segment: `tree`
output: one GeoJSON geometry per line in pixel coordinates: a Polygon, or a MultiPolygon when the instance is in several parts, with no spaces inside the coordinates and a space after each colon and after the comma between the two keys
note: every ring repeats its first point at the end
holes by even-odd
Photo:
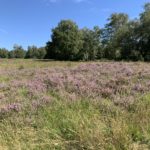
{"type": "MultiPolygon", "coordinates": [[[[76,60],[79,51],[82,47],[82,36],[78,28],[77,24],[70,20],[62,20],[58,25],[57,27],[52,30],[52,38],[51,36],[52,42],[48,42],[47,47],[48,54],[51,55],[51,50],[52,52],[52,57],[53,55],[54,59],[65,60],[76,60]]],[[[51,58],[51,56],[48,57],[51,58]]]]}
{"type": "Polygon", "coordinates": [[[119,59],[120,57],[120,48],[116,45],[117,43],[115,41],[116,35],[117,35],[119,30],[120,30],[125,27],[128,22],[128,15],[123,13],[115,13],[111,15],[108,19],[108,23],[106,24],[104,29],[103,30],[102,35],[102,39],[103,47],[105,50],[105,57],[109,59],[119,59]]]}
{"type": "Polygon", "coordinates": [[[46,50],[45,60],[46,59],[56,59],[57,58],[58,60],[57,55],[57,54],[54,48],[53,47],[53,43],[49,41],[46,43],[45,51],[46,50]]]}
{"type": "Polygon", "coordinates": [[[35,46],[28,46],[28,50],[27,50],[25,58],[32,58],[37,59],[41,59],[45,58],[46,52],[46,51],[45,47],[42,47],[38,48],[35,46]]]}
{"type": "Polygon", "coordinates": [[[11,51],[9,51],[8,58],[15,58],[15,54],[13,50],[11,51]]]}
{"type": "Polygon", "coordinates": [[[146,3],[144,7],[144,13],[143,11],[140,15],[140,26],[138,31],[139,35],[139,48],[140,50],[143,54],[143,56],[146,61],[150,61],[150,3],[146,3]]]}
{"type": "Polygon", "coordinates": [[[101,29],[100,31],[99,27],[96,26],[92,29],[94,30],[92,30],[85,28],[81,30],[83,37],[83,47],[80,52],[80,54],[79,52],[81,58],[84,60],[94,60],[98,57],[98,53],[100,57],[101,44],[100,46],[101,42],[100,43],[101,29]]]}
{"type": "Polygon", "coordinates": [[[3,48],[0,48],[0,58],[8,58],[8,53],[9,53],[7,49],[3,48]]]}
{"type": "Polygon", "coordinates": [[[117,35],[117,40],[118,44],[121,49],[121,59],[133,60],[135,61],[139,60],[143,60],[143,56],[142,53],[139,48],[139,39],[138,34],[140,22],[139,20],[131,20],[133,21],[129,21],[127,25],[123,28],[122,27],[122,32],[118,32],[121,33],[117,35]]]}
{"type": "Polygon", "coordinates": [[[37,51],[37,57],[36,55],[37,59],[41,59],[45,58],[46,52],[46,51],[45,47],[41,47],[37,49],[38,53],[37,51]]]}
{"type": "Polygon", "coordinates": [[[38,48],[37,47],[33,45],[34,46],[28,46],[28,48],[25,58],[37,58],[37,57],[38,53],[37,55],[38,52],[38,48]]]}
{"type": "Polygon", "coordinates": [[[26,51],[22,48],[23,47],[15,44],[12,51],[9,52],[9,58],[24,58],[26,53],[26,51]]]}

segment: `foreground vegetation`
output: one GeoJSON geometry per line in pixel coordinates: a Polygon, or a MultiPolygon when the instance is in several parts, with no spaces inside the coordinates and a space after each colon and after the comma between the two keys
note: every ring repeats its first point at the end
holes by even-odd
{"type": "Polygon", "coordinates": [[[69,149],[105,149],[130,150],[150,149],[150,120],[149,116],[150,112],[150,94],[149,90],[150,86],[150,67],[148,63],[102,62],[77,63],[73,62],[61,62],[26,60],[6,60],[1,61],[0,70],[0,138],[0,149],[69,149]],[[4,68],[10,65],[12,67],[4,68]]]}

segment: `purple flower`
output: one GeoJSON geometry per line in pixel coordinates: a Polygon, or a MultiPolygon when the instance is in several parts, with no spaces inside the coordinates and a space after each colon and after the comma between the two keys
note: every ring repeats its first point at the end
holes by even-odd
{"type": "Polygon", "coordinates": [[[14,103],[7,105],[4,107],[0,109],[0,113],[4,114],[2,113],[8,113],[13,111],[18,112],[21,110],[21,104],[17,103],[14,103]]]}

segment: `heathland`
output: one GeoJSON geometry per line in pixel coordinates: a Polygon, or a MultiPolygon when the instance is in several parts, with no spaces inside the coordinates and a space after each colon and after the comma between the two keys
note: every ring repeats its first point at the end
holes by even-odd
{"type": "Polygon", "coordinates": [[[150,67],[149,63],[137,62],[70,62],[42,60],[29,60],[13,59],[7,60],[0,60],[0,149],[5,150],[34,149],[75,149],[79,150],[85,149],[94,150],[98,149],[119,150],[146,150],[150,149],[150,91],[150,67]]]}

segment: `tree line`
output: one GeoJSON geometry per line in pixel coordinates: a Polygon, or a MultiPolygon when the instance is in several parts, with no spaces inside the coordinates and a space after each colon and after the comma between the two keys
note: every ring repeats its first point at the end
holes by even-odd
{"type": "Polygon", "coordinates": [[[35,46],[28,46],[28,49],[26,50],[24,50],[22,46],[18,45],[15,44],[13,48],[14,49],[10,51],[4,48],[0,48],[0,58],[29,58],[40,59],[44,59],[46,54],[46,51],[45,47],[41,47],[39,48],[35,46]]]}
{"type": "Polygon", "coordinates": [[[98,26],[94,26],[93,29],[84,28],[80,30],[78,26],[74,21],[70,20],[61,20],[58,24],[52,31],[51,39],[47,42],[45,47],[40,48],[35,47],[37,46],[29,46],[27,51],[24,51],[21,46],[14,46],[14,49],[12,51],[8,51],[5,49],[0,49],[0,57],[5,58],[36,58],[40,59],[47,58],[45,59],[66,60],[94,60],[99,59],[122,60],[126,60],[139,61],[137,60],[146,61],[150,61],[150,3],[146,3],[144,6],[143,12],[140,13],[138,18],[134,19],[130,19],[128,15],[124,13],[115,13],[111,14],[107,20],[107,24],[105,24],[104,28],[99,28],[98,26]]]}

